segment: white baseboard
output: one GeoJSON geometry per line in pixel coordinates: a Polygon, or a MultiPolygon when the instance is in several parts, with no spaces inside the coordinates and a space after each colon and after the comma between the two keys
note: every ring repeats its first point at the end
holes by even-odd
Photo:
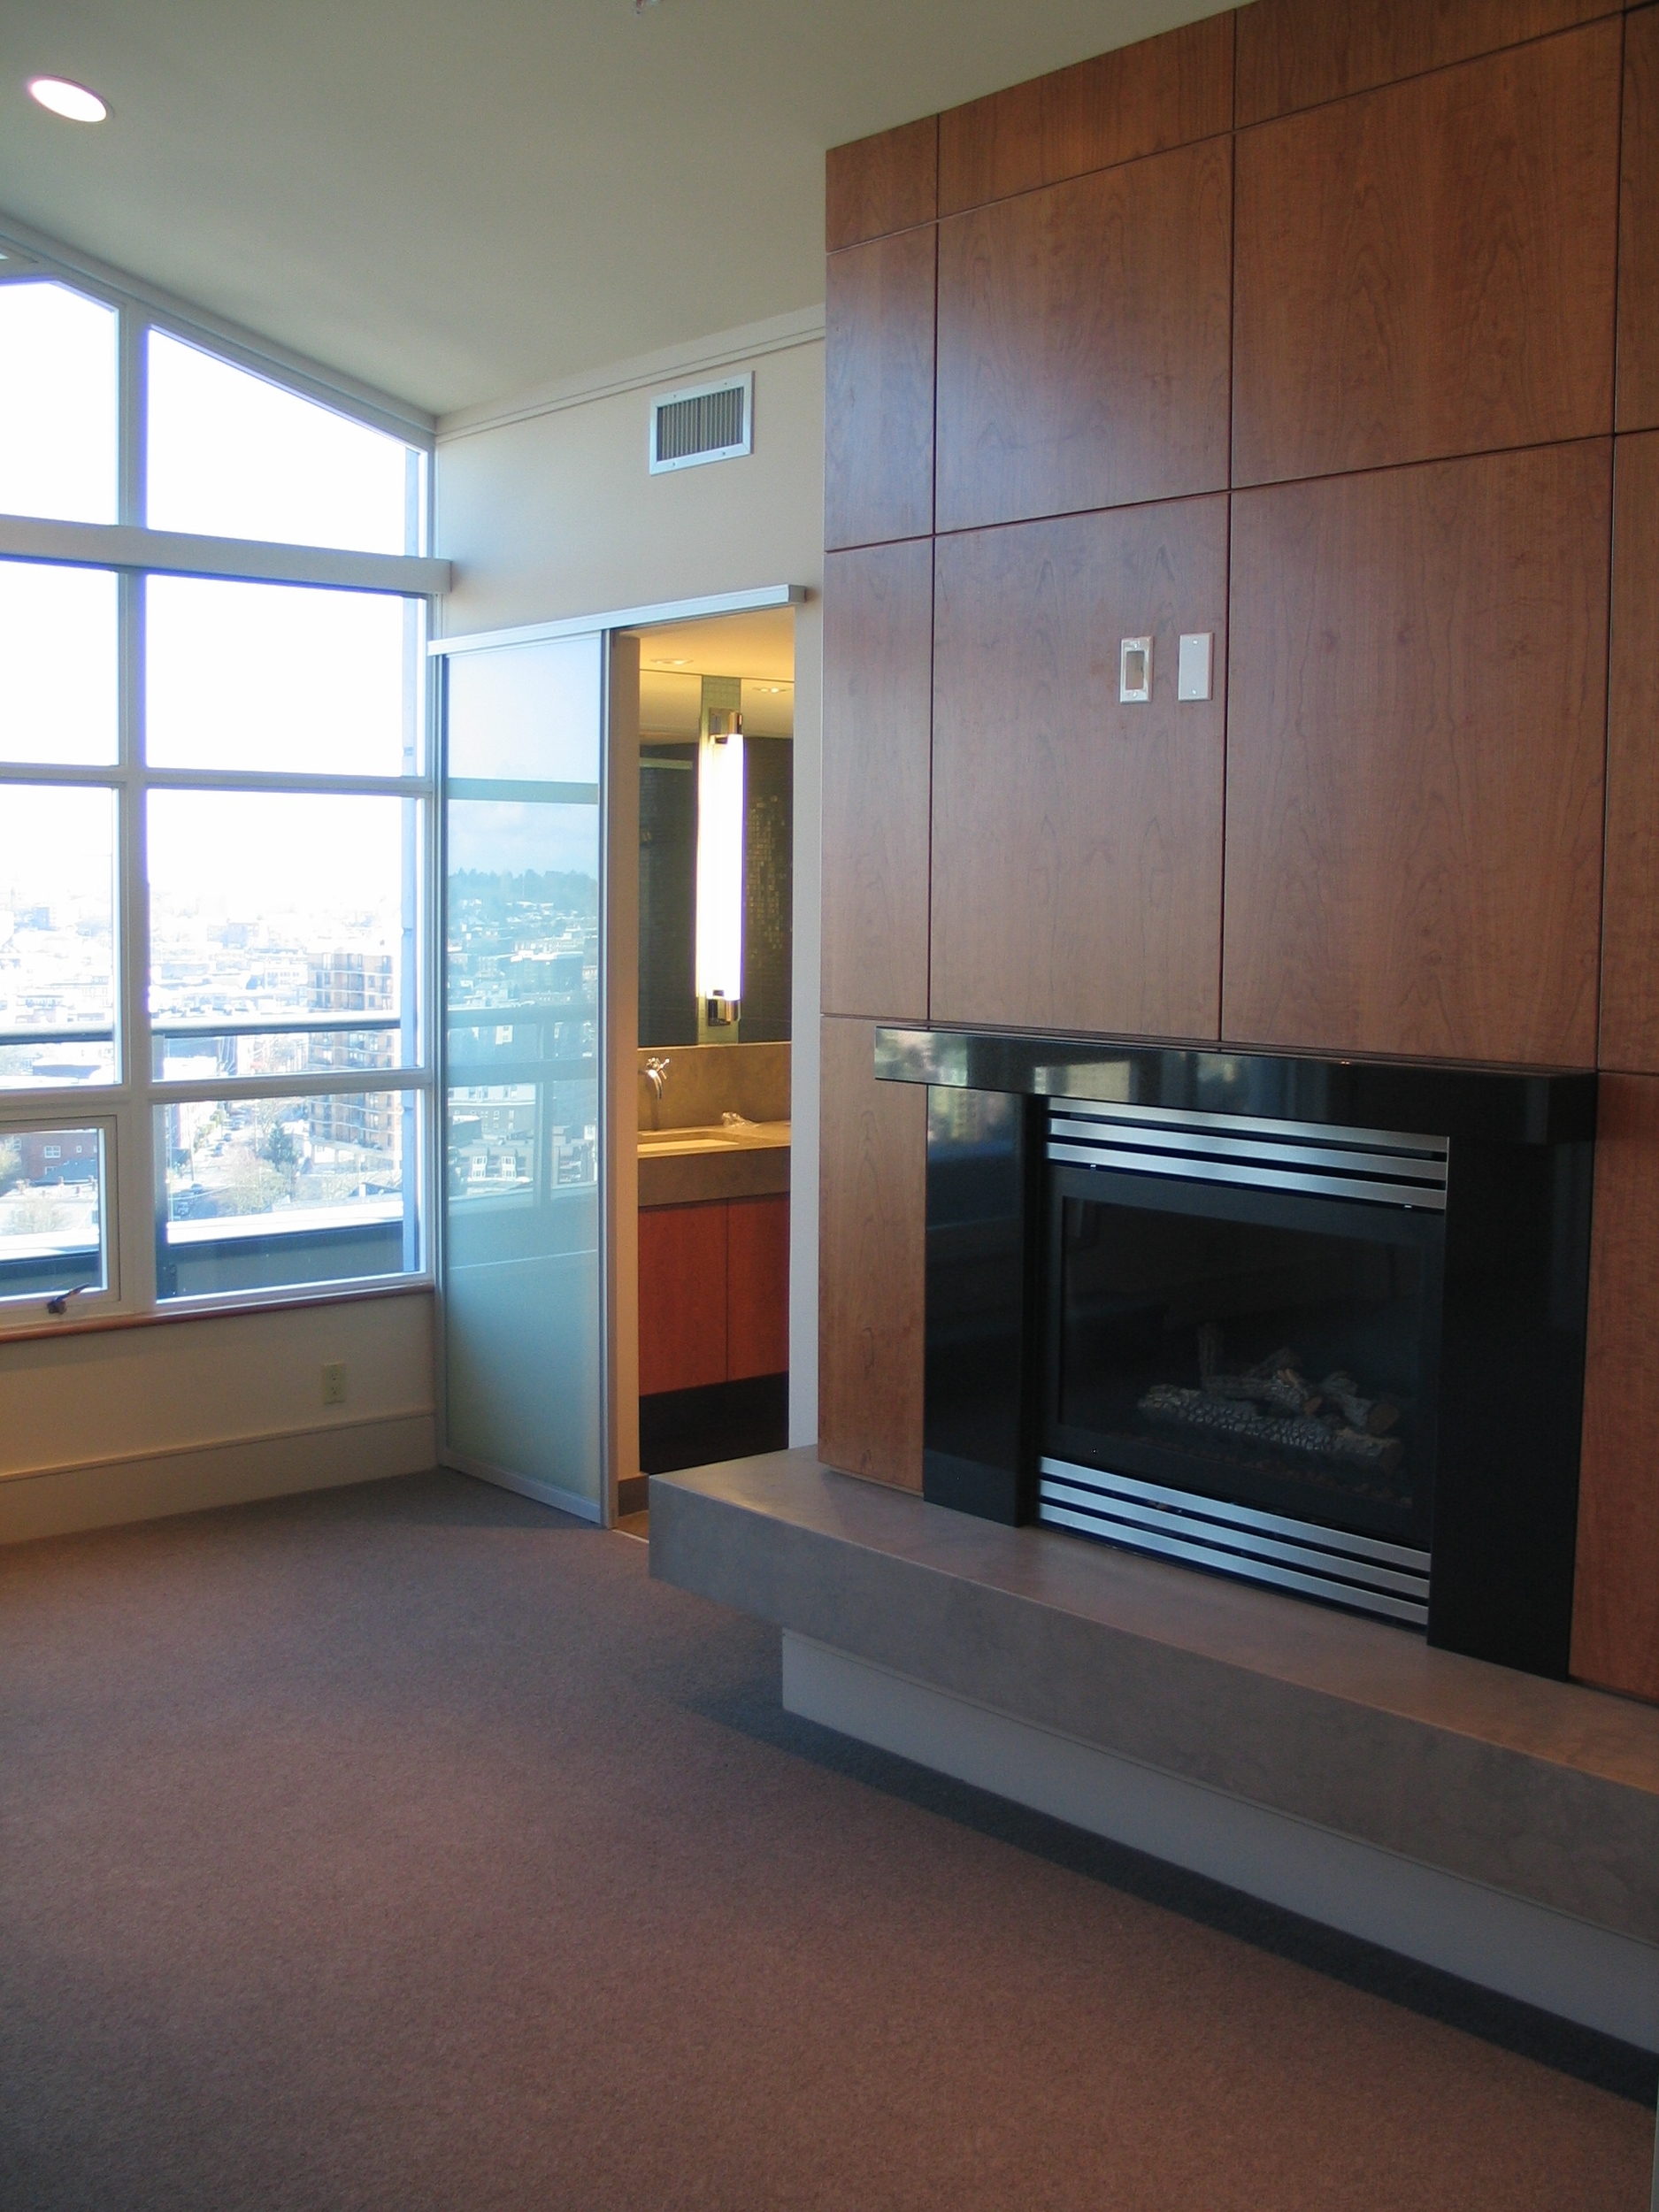
{"type": "Polygon", "coordinates": [[[357,1417],[289,1430],[0,1477],[0,1544],[65,1534],[429,1470],[436,1462],[434,1409],[425,1407],[390,1414],[357,1417]]]}
{"type": "Polygon", "coordinates": [[[1494,1991],[1650,2050],[1659,2050],[1659,1947],[1593,1925],[1531,1901],[1251,1803],[957,1697],[786,1630],[783,1635],[783,1702],[788,1711],[1494,1991]]]}

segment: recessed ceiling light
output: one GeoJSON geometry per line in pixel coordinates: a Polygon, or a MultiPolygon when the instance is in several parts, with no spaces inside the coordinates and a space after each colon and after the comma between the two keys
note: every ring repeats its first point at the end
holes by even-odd
{"type": "Polygon", "coordinates": [[[655,658],[649,664],[656,668],[685,668],[690,665],[689,659],[683,658],[655,658]]]}
{"type": "Polygon", "coordinates": [[[106,119],[109,111],[106,103],[96,93],[74,81],[50,76],[40,76],[28,81],[27,90],[35,102],[60,118],[81,123],[97,123],[106,119]]]}

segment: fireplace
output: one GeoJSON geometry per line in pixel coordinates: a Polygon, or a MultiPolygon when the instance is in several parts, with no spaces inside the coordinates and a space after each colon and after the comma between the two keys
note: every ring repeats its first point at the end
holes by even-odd
{"type": "Polygon", "coordinates": [[[929,1085],[925,1494],[933,1502],[1004,1521],[1026,1521],[1384,1618],[1447,1647],[1541,1673],[1564,1676],[1570,1632],[1595,1093],[1593,1076],[1318,1061],[951,1032],[879,1030],[878,1073],[929,1085]]]}

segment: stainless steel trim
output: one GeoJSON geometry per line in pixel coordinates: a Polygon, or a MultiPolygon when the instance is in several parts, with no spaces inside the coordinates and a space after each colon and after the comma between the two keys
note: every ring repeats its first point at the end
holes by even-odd
{"type": "MultiPolygon", "coordinates": [[[[1247,1133],[1305,1141],[1328,1129],[1326,1125],[1090,1100],[1067,1099],[1056,1101],[1053,1110],[1071,1117],[1118,1122],[1163,1123],[1196,1129],[1247,1133]]],[[[1445,1155],[1449,1141],[1445,1137],[1332,1125],[1326,1133],[1334,1141],[1383,1149],[1445,1155]]]]}
{"type": "Polygon", "coordinates": [[[1218,1164],[1177,1155],[1165,1156],[1050,1142],[1047,1152],[1049,1159],[1094,1167],[1110,1166],[1128,1171],[1176,1179],[1197,1179],[1242,1187],[1262,1187],[1360,1199],[1380,1200],[1394,1204],[1444,1211],[1446,1204],[1445,1190],[1430,1184],[1390,1182],[1379,1179],[1327,1176],[1255,1168],[1245,1164],[1218,1164]]]}
{"type": "Polygon", "coordinates": [[[1156,1152],[1190,1153],[1271,1164],[1293,1162],[1366,1174],[1384,1167],[1424,1181],[1425,1187],[1444,1186],[1447,1179],[1447,1155],[1402,1155],[1377,1148],[1353,1151],[1337,1144],[1323,1144],[1309,1134],[1298,1144],[1275,1139],[1241,1138],[1206,1134],[1196,1140],[1185,1129],[1149,1129],[1130,1126],[1099,1134],[1085,1119],[1055,1112],[1050,1120],[1050,1135],[1094,1144],[1130,1144],[1156,1152]]]}
{"type": "Polygon", "coordinates": [[[1126,1172],[1295,1191],[1444,1211],[1450,1141],[1442,1137],[1094,1102],[1051,1105],[1047,1150],[1051,1160],[1126,1172]]]}
{"type": "Polygon", "coordinates": [[[1345,1551],[1428,1573],[1432,1556],[1427,1551],[1317,1524],[1134,1478],[1044,1455],[1040,1462],[1040,1474],[1151,1502],[1200,1513],[1215,1519],[1310,1541],[1325,1549],[1345,1551]]]}
{"type": "MultiPolygon", "coordinates": [[[[1427,1626],[1427,1602],[1418,1603],[1310,1574],[1302,1573],[1240,1555],[1223,1555],[1204,1547],[1179,1542],[1161,1534],[1121,1525],[1111,1529],[1109,1540],[1125,1547],[1212,1568],[1242,1578],[1251,1579],[1327,1599],[1353,1609],[1385,1616],[1417,1626],[1427,1626]]],[[[1098,1536],[1105,1533],[1099,1520],[1051,1505],[1039,1513],[1042,1521],[1098,1536]]]]}
{"type": "Polygon", "coordinates": [[[1100,1470],[1047,1456],[1041,1460],[1038,1519],[1134,1549],[1151,1552],[1243,1578],[1267,1582],[1418,1625],[1426,1624],[1430,1555],[1425,1552],[1100,1470]]]}
{"type": "Polygon", "coordinates": [[[1237,1556],[1325,1570],[1337,1581],[1421,1598],[1426,1595],[1426,1578],[1420,1573],[1406,1573],[1318,1547],[1264,1537],[1225,1522],[1212,1522],[1197,1514],[1145,1505],[1108,1494],[1056,1481],[1045,1481],[1041,1485],[1040,1502],[1090,1512],[1115,1533],[1125,1523],[1140,1531],[1153,1531],[1207,1544],[1213,1529],[1215,1551],[1229,1564],[1237,1556]]]}

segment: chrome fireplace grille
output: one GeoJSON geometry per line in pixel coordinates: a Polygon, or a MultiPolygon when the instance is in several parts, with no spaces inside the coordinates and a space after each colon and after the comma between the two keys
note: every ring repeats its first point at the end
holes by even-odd
{"type": "Polygon", "coordinates": [[[1052,1106],[1048,1155],[1052,1162],[1187,1179],[1240,1185],[1445,1210],[1449,1144],[1442,1138],[1150,1108],[1068,1102],[1052,1106]]]}
{"type": "Polygon", "coordinates": [[[1039,1466],[1037,1517],[1049,1525],[1418,1626],[1427,1624],[1430,1559],[1418,1497],[1421,1396],[1400,1360],[1401,1279],[1390,1220],[1417,1253],[1438,1233],[1447,1201],[1449,1141],[1442,1137],[1090,1102],[1050,1104],[1047,1157],[1060,1175],[1056,1233],[1064,1256],[1054,1292],[1065,1348],[1056,1372],[1054,1425],[1039,1466]],[[1371,1334],[1344,1335],[1342,1316],[1363,1306],[1371,1334]]]}
{"type": "Polygon", "coordinates": [[[1262,1582],[1420,1626],[1427,1623],[1430,1553],[1046,1457],[1040,1463],[1039,1518],[1045,1523],[1105,1539],[1116,1544],[1262,1582]]]}

